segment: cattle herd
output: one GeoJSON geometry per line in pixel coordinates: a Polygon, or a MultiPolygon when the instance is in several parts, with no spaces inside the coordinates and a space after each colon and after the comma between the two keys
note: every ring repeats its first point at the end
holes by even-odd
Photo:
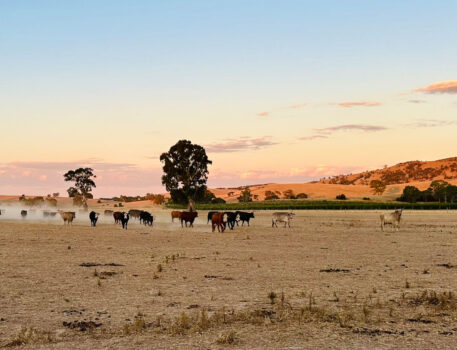
{"type": "MultiPolygon", "coordinates": [[[[229,211],[222,212],[214,211],[209,211],[207,215],[207,224],[211,223],[213,233],[217,227],[218,232],[224,232],[227,227],[232,230],[241,223],[241,227],[246,223],[250,227],[250,220],[255,218],[254,213],[250,212],[237,211],[233,212],[229,211]]],[[[127,212],[108,210],[104,211],[104,217],[113,217],[115,224],[121,224],[123,229],[127,229],[128,223],[130,219],[139,220],[139,224],[153,227],[154,217],[150,212],[142,210],[132,209],[127,212]]],[[[181,227],[192,227],[195,220],[198,216],[198,212],[192,211],[171,211],[171,218],[172,222],[176,219],[181,222],[181,227]]],[[[381,229],[383,232],[385,225],[391,225],[394,230],[399,230],[402,213],[402,208],[390,213],[380,215],[381,229]]],[[[42,213],[44,218],[51,218],[59,214],[65,225],[71,225],[76,216],[76,212],[59,210],[55,211],[43,210],[42,213]]],[[[285,227],[290,227],[290,224],[296,213],[288,212],[274,212],[272,215],[272,227],[278,227],[278,223],[283,223],[285,227]]],[[[95,227],[100,214],[92,210],[89,214],[89,218],[91,226],[95,227]]],[[[24,220],[30,212],[35,214],[36,210],[32,209],[30,210],[21,210],[20,215],[24,220]]],[[[0,209],[0,217],[5,211],[0,209]]]]}

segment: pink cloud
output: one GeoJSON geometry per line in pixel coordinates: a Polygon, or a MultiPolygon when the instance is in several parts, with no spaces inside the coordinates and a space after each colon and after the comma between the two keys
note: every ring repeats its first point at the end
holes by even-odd
{"type": "Polygon", "coordinates": [[[164,192],[160,179],[162,174],[162,170],[158,168],[140,168],[134,164],[105,162],[94,159],[87,159],[85,160],[70,162],[22,162],[0,163],[0,194],[9,194],[13,195],[25,193],[31,195],[45,195],[48,193],[59,192],[65,196],[66,190],[71,184],[64,182],[63,175],[66,171],[80,167],[92,167],[97,177],[95,181],[97,185],[93,192],[96,197],[109,197],[122,194],[131,195],[144,194],[148,192],[164,192]],[[24,172],[29,176],[23,176],[24,172]]]}
{"type": "Polygon", "coordinates": [[[457,93],[457,80],[450,80],[448,81],[443,81],[431,84],[425,87],[416,89],[412,91],[434,94],[432,93],[448,93],[453,94],[457,93]]]}
{"type": "Polygon", "coordinates": [[[292,109],[296,109],[301,108],[307,106],[307,104],[305,103],[301,104],[298,104],[289,106],[288,108],[292,109]]]}
{"type": "Polygon", "coordinates": [[[262,170],[254,169],[238,172],[226,172],[219,169],[213,169],[209,178],[209,187],[232,187],[244,185],[249,185],[263,183],[283,183],[304,182],[308,182],[320,179],[326,177],[344,173],[356,173],[364,170],[364,167],[356,167],[352,166],[346,167],[323,165],[319,165],[314,167],[300,168],[291,168],[287,170],[262,170]]]}
{"type": "Polygon", "coordinates": [[[300,137],[299,140],[306,141],[318,139],[325,139],[330,137],[333,133],[343,131],[343,132],[350,131],[376,132],[381,131],[388,130],[388,128],[383,126],[366,124],[344,124],[342,125],[338,125],[330,127],[322,128],[318,128],[314,129],[315,134],[308,136],[300,137]]]}
{"type": "Polygon", "coordinates": [[[354,101],[350,102],[342,102],[338,103],[339,106],[347,108],[356,107],[361,107],[359,106],[366,107],[373,107],[382,105],[380,104],[382,103],[378,102],[360,101],[354,101]]]}
{"type": "Polygon", "coordinates": [[[257,113],[257,117],[258,116],[264,117],[269,115],[271,113],[267,111],[265,111],[263,112],[257,113]]]}
{"type": "Polygon", "coordinates": [[[267,147],[272,146],[278,144],[271,140],[271,136],[265,136],[257,138],[253,138],[244,136],[236,139],[225,139],[220,142],[216,142],[211,144],[205,145],[206,150],[209,152],[220,153],[235,152],[249,150],[258,150],[267,147]]]}

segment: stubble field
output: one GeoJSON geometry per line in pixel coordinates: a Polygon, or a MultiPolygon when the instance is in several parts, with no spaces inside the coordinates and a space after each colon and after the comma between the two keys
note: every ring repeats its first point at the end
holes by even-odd
{"type": "Polygon", "coordinates": [[[123,230],[109,218],[101,218],[96,228],[90,227],[87,215],[77,214],[77,222],[71,227],[64,227],[59,220],[47,221],[0,219],[0,347],[32,349],[184,349],[242,348],[249,349],[423,349],[455,349],[457,338],[457,213],[452,211],[404,211],[401,232],[380,231],[378,211],[298,211],[291,228],[271,228],[271,211],[259,211],[249,227],[236,227],[234,231],[211,233],[211,226],[206,224],[206,212],[200,212],[194,228],[181,228],[177,221],[172,225],[169,210],[155,210],[154,228],[144,227],[131,220],[128,230],[123,230]]]}

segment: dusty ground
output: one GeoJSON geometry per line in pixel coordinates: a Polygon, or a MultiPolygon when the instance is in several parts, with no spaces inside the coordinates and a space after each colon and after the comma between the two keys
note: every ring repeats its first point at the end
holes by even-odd
{"type": "Polygon", "coordinates": [[[194,228],[181,229],[179,223],[170,223],[169,212],[156,210],[156,222],[153,228],[146,228],[132,222],[127,232],[112,223],[112,218],[102,220],[96,228],[89,227],[88,219],[79,215],[74,227],[63,227],[59,221],[37,222],[0,218],[0,346],[31,349],[202,349],[225,348],[267,349],[455,349],[457,338],[457,306],[454,294],[457,288],[457,212],[404,212],[404,221],[400,232],[381,232],[378,223],[379,211],[299,211],[291,228],[271,228],[271,212],[258,212],[250,227],[240,227],[222,234],[212,232],[206,221],[206,212],[201,212],[194,228]],[[87,263],[101,265],[84,267],[87,263]]]}

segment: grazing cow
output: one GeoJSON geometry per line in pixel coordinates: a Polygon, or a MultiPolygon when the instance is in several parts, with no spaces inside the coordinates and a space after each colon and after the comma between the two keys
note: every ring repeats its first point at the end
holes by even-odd
{"type": "Polygon", "coordinates": [[[207,221],[207,225],[212,219],[212,215],[215,213],[217,213],[217,211],[210,211],[208,212],[207,221]]]}
{"type": "Polygon", "coordinates": [[[284,222],[284,227],[288,226],[290,229],[290,222],[293,218],[295,214],[294,213],[286,212],[275,212],[274,214],[273,212],[272,223],[272,227],[278,227],[277,224],[279,222],[284,222]]]}
{"type": "Polygon", "coordinates": [[[25,218],[27,215],[27,210],[21,210],[21,214],[20,212],[22,218],[25,218]]]}
{"type": "Polygon", "coordinates": [[[193,227],[193,223],[196,217],[198,217],[198,212],[192,211],[187,211],[189,212],[183,211],[182,210],[180,217],[181,225],[183,228],[183,223],[184,221],[186,228],[189,221],[190,225],[189,227],[193,227]]]}
{"type": "Polygon", "coordinates": [[[172,222],[174,222],[174,218],[177,218],[179,221],[181,218],[181,211],[172,211],[171,214],[172,222]]]}
{"type": "Polygon", "coordinates": [[[152,214],[146,211],[141,211],[140,216],[140,223],[143,223],[146,227],[146,225],[153,226],[153,222],[154,218],[153,218],[152,214]]]}
{"type": "Polygon", "coordinates": [[[91,211],[89,215],[90,220],[91,222],[91,226],[95,227],[98,220],[99,214],[99,213],[92,211],[91,211]]]}
{"type": "Polygon", "coordinates": [[[234,229],[235,224],[237,224],[238,220],[238,214],[235,212],[225,212],[227,219],[227,223],[228,227],[232,230],[234,229]]]}
{"type": "Polygon", "coordinates": [[[104,213],[105,216],[112,216],[114,212],[113,210],[105,210],[104,213]]]}
{"type": "Polygon", "coordinates": [[[381,223],[381,230],[384,231],[384,226],[389,224],[390,225],[397,231],[399,230],[399,227],[402,213],[402,209],[398,209],[393,212],[388,214],[382,214],[380,215],[381,223]]]}
{"type": "Polygon", "coordinates": [[[141,222],[140,216],[142,211],[140,210],[134,209],[132,209],[128,211],[128,213],[131,218],[140,219],[141,222]]]}
{"type": "MultiPolygon", "coordinates": [[[[242,221],[242,226],[244,226],[244,225],[245,220],[248,224],[249,227],[250,225],[250,219],[255,217],[253,212],[248,212],[236,211],[236,213],[239,217],[239,220],[242,221]]],[[[238,225],[238,222],[237,223],[238,225]]]]}
{"type": "Polygon", "coordinates": [[[43,213],[43,217],[49,217],[50,216],[50,212],[46,210],[41,213],[43,213]]]}
{"type": "Polygon", "coordinates": [[[120,213],[122,214],[121,218],[120,218],[122,226],[123,229],[127,229],[127,225],[129,220],[129,214],[125,212],[120,213]]]}
{"type": "Polygon", "coordinates": [[[113,217],[115,221],[115,224],[117,224],[121,222],[122,212],[117,211],[113,213],[113,217]]]}
{"type": "Polygon", "coordinates": [[[67,212],[59,211],[60,214],[64,222],[64,226],[65,224],[70,225],[72,225],[72,221],[73,221],[76,215],[76,213],[74,212],[67,212]]]}
{"type": "Polygon", "coordinates": [[[212,224],[212,232],[214,232],[217,225],[218,232],[224,232],[225,229],[227,224],[227,216],[225,213],[215,212],[212,216],[211,220],[212,224]]]}

